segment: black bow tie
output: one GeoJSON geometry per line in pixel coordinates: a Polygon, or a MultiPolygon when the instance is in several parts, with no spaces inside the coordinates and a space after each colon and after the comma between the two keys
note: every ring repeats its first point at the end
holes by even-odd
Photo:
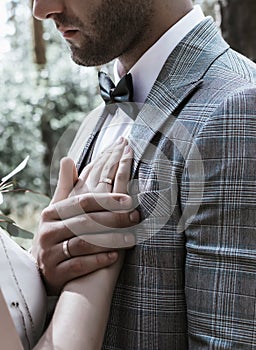
{"type": "Polygon", "coordinates": [[[131,74],[126,74],[119,82],[116,87],[115,85],[108,75],[104,72],[99,72],[98,76],[101,95],[106,104],[128,102],[133,102],[133,89],[132,78],[131,74]]]}
{"type": "Polygon", "coordinates": [[[113,115],[115,114],[118,107],[119,107],[128,115],[135,121],[137,115],[139,111],[137,106],[133,101],[133,89],[132,78],[131,74],[127,74],[124,76],[122,78],[116,86],[110,78],[105,72],[99,72],[98,75],[99,80],[99,84],[101,95],[106,104],[108,111],[113,115]]]}

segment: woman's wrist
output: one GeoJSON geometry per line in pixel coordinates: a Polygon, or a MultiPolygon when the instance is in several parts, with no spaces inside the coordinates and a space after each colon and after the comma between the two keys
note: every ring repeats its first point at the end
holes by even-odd
{"type": "Polygon", "coordinates": [[[96,291],[100,291],[102,295],[102,290],[112,293],[114,287],[122,266],[124,258],[125,252],[120,250],[119,255],[117,262],[110,266],[103,268],[92,273],[88,275],[83,276],[77,279],[73,280],[69,282],[64,286],[63,291],[66,291],[80,293],[86,296],[90,292],[95,293],[96,291]]]}

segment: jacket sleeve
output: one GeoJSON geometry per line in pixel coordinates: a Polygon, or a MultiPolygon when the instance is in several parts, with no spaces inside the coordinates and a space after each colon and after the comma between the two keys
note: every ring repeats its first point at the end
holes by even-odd
{"type": "Polygon", "coordinates": [[[186,218],[186,252],[185,287],[187,310],[189,345],[189,350],[214,349],[252,349],[256,344],[256,192],[256,89],[247,89],[238,92],[231,96],[222,103],[204,125],[194,141],[183,176],[182,195],[185,199],[183,210],[186,205],[197,206],[196,212],[186,218]],[[197,174],[197,167],[193,167],[194,156],[195,150],[200,153],[204,174],[203,180],[198,183],[197,174]],[[191,188],[199,188],[203,191],[191,191],[191,188]]]}

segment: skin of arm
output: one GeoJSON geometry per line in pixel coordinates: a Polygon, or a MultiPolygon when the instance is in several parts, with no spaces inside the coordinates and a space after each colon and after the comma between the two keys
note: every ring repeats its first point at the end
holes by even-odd
{"type": "Polygon", "coordinates": [[[55,349],[68,350],[73,349],[80,350],[97,350],[101,349],[109,313],[113,290],[122,264],[122,258],[119,257],[118,262],[108,267],[99,270],[88,275],[72,281],[65,286],[61,294],[52,319],[50,325],[37,345],[34,349],[55,349]]]}
{"type": "MultiPolygon", "coordinates": [[[[108,317],[113,292],[119,273],[121,269],[124,256],[124,251],[118,253],[117,262],[109,266],[68,282],[63,289],[57,304],[51,323],[34,350],[45,349],[55,349],[68,350],[72,348],[78,350],[94,350],[101,349],[108,317]]],[[[106,167],[111,169],[109,176],[115,176],[115,181],[113,187],[107,184],[100,184],[106,188],[100,188],[100,191],[104,191],[127,192],[127,187],[130,175],[130,171],[132,156],[132,152],[130,148],[126,146],[121,153],[119,150],[116,155],[112,156],[112,160],[108,162],[104,160],[102,167],[97,164],[97,170],[90,170],[88,174],[81,178],[74,191],[73,195],[76,195],[82,191],[97,191],[98,182],[94,182],[100,171],[99,179],[105,173],[104,164],[108,163],[106,167]],[[115,164],[109,167],[110,162],[115,164]]],[[[60,189],[61,183],[54,198],[55,201],[63,197],[60,189]]],[[[65,175],[61,174],[60,176],[67,176],[67,171],[65,163],[62,171],[65,171],[65,175]]],[[[110,253],[117,259],[117,252],[110,253]]],[[[67,159],[63,162],[68,164],[71,161],[67,159]]]]}

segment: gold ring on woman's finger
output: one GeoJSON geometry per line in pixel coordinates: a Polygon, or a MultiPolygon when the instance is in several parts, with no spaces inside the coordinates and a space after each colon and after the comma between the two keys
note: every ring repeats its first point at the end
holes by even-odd
{"type": "Polygon", "coordinates": [[[111,185],[113,184],[113,180],[110,178],[103,178],[98,182],[101,183],[105,183],[111,185]]]}

